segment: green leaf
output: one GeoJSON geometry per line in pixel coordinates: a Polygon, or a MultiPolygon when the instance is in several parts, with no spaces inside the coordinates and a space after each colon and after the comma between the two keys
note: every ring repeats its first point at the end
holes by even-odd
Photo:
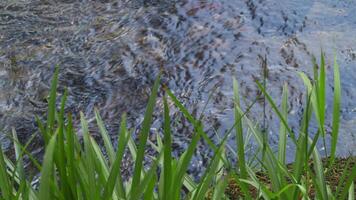
{"type": "Polygon", "coordinates": [[[352,184],[350,186],[349,191],[348,200],[355,200],[355,186],[353,185],[355,185],[353,181],[352,184]]]}
{"type": "Polygon", "coordinates": [[[350,189],[356,178],[356,166],[355,164],[352,168],[348,177],[348,179],[347,179],[342,192],[341,191],[340,199],[346,199],[346,197],[348,194],[350,189]]]}
{"type": "Polygon", "coordinates": [[[287,131],[290,135],[292,140],[294,143],[295,144],[297,144],[296,138],[294,133],[290,128],[288,125],[287,121],[283,116],[282,114],[277,107],[275,103],[271,97],[266,91],[262,84],[257,81],[256,82],[258,87],[262,92],[263,93],[270,104],[275,113],[279,118],[281,122],[282,122],[285,127],[287,131]]]}
{"type": "Polygon", "coordinates": [[[228,137],[225,137],[224,139],[219,146],[218,150],[215,153],[204,175],[201,180],[193,197],[193,199],[199,200],[204,198],[208,190],[212,180],[213,180],[213,178],[217,173],[220,159],[222,156],[223,151],[225,142],[228,137]]]}
{"type": "Polygon", "coordinates": [[[129,137],[128,131],[126,129],[126,115],[124,114],[123,113],[122,117],[120,132],[119,136],[118,145],[116,156],[116,159],[115,159],[111,169],[110,174],[105,187],[104,189],[103,198],[105,200],[110,198],[114,189],[116,184],[118,185],[117,187],[118,197],[124,199],[126,199],[126,195],[122,178],[121,177],[120,171],[124,153],[126,148],[129,137]]]}
{"type": "Polygon", "coordinates": [[[154,200],[155,198],[154,192],[155,186],[157,179],[157,177],[154,173],[154,175],[151,179],[149,183],[148,182],[146,190],[144,194],[144,198],[142,199],[147,200],[154,200]]]}
{"type": "Polygon", "coordinates": [[[215,200],[219,200],[223,198],[225,191],[226,186],[227,188],[228,182],[228,176],[223,176],[218,182],[214,188],[213,198],[211,199],[215,200]]]}
{"type": "Polygon", "coordinates": [[[332,135],[331,142],[331,146],[330,161],[331,165],[334,162],[336,151],[338,137],[340,121],[341,93],[340,73],[339,68],[336,57],[336,53],[334,56],[334,92],[333,109],[333,113],[332,130],[331,137],[332,135]]]}
{"type": "Polygon", "coordinates": [[[156,172],[159,161],[160,160],[162,155],[163,155],[161,151],[160,153],[154,161],[153,159],[153,163],[151,167],[148,171],[143,177],[142,181],[139,186],[140,190],[137,190],[137,193],[135,193],[128,199],[136,199],[140,198],[145,191],[150,190],[146,193],[147,197],[152,191],[152,179],[154,179],[156,183],[156,172]]]}
{"type": "Polygon", "coordinates": [[[115,159],[115,153],[114,149],[112,145],[112,143],[109,137],[109,135],[105,127],[104,122],[103,122],[98,110],[96,108],[95,110],[95,115],[96,119],[100,132],[102,138],[104,142],[105,148],[109,158],[110,163],[113,163],[115,159]]]}
{"type": "Polygon", "coordinates": [[[324,124],[325,118],[326,100],[326,79],[325,60],[324,54],[325,53],[321,52],[321,57],[320,72],[319,74],[317,87],[318,93],[317,97],[318,99],[319,113],[320,117],[319,117],[321,129],[323,134],[325,134],[324,124]]]}
{"type": "Polygon", "coordinates": [[[235,105],[235,119],[236,127],[235,125],[236,137],[236,142],[238,153],[238,161],[237,166],[239,166],[240,170],[240,174],[241,178],[246,179],[247,177],[246,165],[245,158],[245,154],[244,143],[242,121],[242,115],[239,111],[238,108],[240,108],[240,102],[238,84],[235,78],[234,80],[233,78],[234,101],[235,105]]]}
{"type": "Polygon", "coordinates": [[[89,190],[91,194],[94,199],[99,199],[99,193],[97,185],[96,173],[95,168],[95,160],[94,162],[95,154],[92,145],[90,137],[88,128],[88,124],[85,118],[83,113],[82,112],[80,113],[81,119],[81,124],[83,133],[84,149],[84,157],[85,167],[88,178],[89,190]]]}
{"type": "Polygon", "coordinates": [[[158,91],[160,80],[159,76],[155,82],[152,91],[147,107],[142,127],[142,129],[139,135],[139,142],[137,154],[137,158],[135,160],[135,164],[132,182],[131,189],[131,196],[135,196],[133,195],[138,192],[139,188],[137,187],[140,185],[141,173],[144,158],[145,148],[150,130],[151,123],[152,119],[152,116],[156,102],[156,99],[158,91]]]}
{"type": "MultiPolygon", "coordinates": [[[[324,171],[322,164],[322,162],[319,154],[315,148],[313,152],[313,158],[315,175],[316,183],[315,187],[320,191],[320,198],[327,200],[328,199],[327,190],[325,182],[324,171]]],[[[311,141],[309,138],[309,142],[311,143],[311,141]]]]}
{"type": "Polygon", "coordinates": [[[184,174],[185,174],[188,168],[193,155],[196,148],[198,142],[200,138],[200,135],[196,133],[195,133],[186,151],[182,156],[178,163],[178,165],[173,179],[173,183],[171,188],[170,190],[172,193],[172,199],[179,199],[180,192],[183,181],[184,174]]]}
{"type": "MultiPolygon", "coordinates": [[[[177,98],[170,90],[166,89],[166,91],[168,95],[174,103],[188,120],[194,127],[198,127],[200,122],[201,121],[196,120],[189,112],[179,101],[177,98]]],[[[207,143],[211,149],[215,151],[217,148],[216,146],[211,140],[205,132],[204,132],[202,128],[201,131],[199,133],[207,143]]]]}
{"type": "MultiPolygon", "coordinates": [[[[279,137],[278,152],[278,158],[281,164],[285,164],[286,156],[286,152],[287,134],[286,126],[281,122],[280,123],[279,137]]],[[[281,109],[281,113],[286,120],[288,119],[288,87],[286,83],[283,88],[282,97],[281,109]]]]}
{"type": "Polygon", "coordinates": [[[16,161],[16,171],[18,175],[20,180],[24,180],[26,179],[25,174],[23,159],[23,155],[21,150],[21,146],[18,140],[17,134],[15,129],[13,127],[12,132],[12,133],[14,141],[14,146],[16,161]]]}
{"type": "Polygon", "coordinates": [[[171,199],[170,194],[171,196],[171,191],[170,191],[172,183],[172,154],[171,156],[172,149],[171,134],[170,123],[169,108],[168,106],[166,97],[164,97],[164,147],[164,158],[163,169],[164,173],[163,176],[164,176],[163,180],[164,186],[163,195],[163,199],[171,199]]]}
{"type": "Polygon", "coordinates": [[[2,149],[1,147],[0,150],[0,184],[1,194],[2,198],[11,200],[13,196],[12,193],[13,188],[11,187],[9,177],[6,170],[6,166],[4,156],[2,149]]]}
{"type": "MultiPolygon", "coordinates": [[[[49,101],[48,106],[47,124],[46,129],[47,139],[51,138],[50,137],[50,135],[53,131],[55,119],[56,105],[57,90],[58,78],[59,70],[59,66],[55,66],[55,71],[52,79],[51,86],[49,101]]],[[[47,142],[46,140],[45,142],[47,142]]]]}
{"type": "Polygon", "coordinates": [[[53,190],[51,186],[55,181],[53,173],[54,169],[54,151],[55,151],[57,135],[56,134],[51,137],[51,138],[46,148],[44,157],[43,162],[43,166],[41,172],[41,180],[39,190],[39,199],[43,200],[52,199],[53,199],[53,190]]]}

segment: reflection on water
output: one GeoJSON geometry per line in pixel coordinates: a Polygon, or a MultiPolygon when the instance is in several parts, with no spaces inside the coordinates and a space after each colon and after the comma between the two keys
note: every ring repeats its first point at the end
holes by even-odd
{"type": "MultiPolygon", "coordinates": [[[[14,126],[23,142],[36,130],[33,114],[44,116],[47,104],[46,100],[54,65],[60,64],[60,93],[67,87],[70,94],[67,109],[76,115],[83,110],[88,118],[92,120],[94,107],[98,107],[108,126],[109,131],[115,136],[118,129],[120,115],[124,112],[128,113],[132,125],[139,124],[142,120],[145,104],[153,82],[160,70],[164,71],[163,80],[195,115],[199,116],[212,91],[211,100],[204,111],[205,121],[212,127],[205,127],[209,135],[216,140],[215,133],[222,133],[231,127],[233,121],[232,102],[232,77],[236,77],[240,84],[245,104],[251,103],[258,94],[254,81],[262,79],[262,58],[267,57],[268,67],[267,87],[270,93],[279,101],[283,83],[288,82],[291,101],[289,102],[292,128],[297,129],[304,96],[302,83],[295,73],[299,71],[311,73],[311,55],[320,53],[321,46],[326,52],[330,69],[332,64],[332,52],[335,48],[341,68],[343,93],[342,116],[339,151],[339,155],[347,155],[356,149],[355,131],[356,127],[356,80],[356,53],[354,49],[356,45],[356,2],[343,0],[337,1],[328,0],[324,1],[294,0],[281,3],[276,0],[217,1],[189,0],[176,1],[142,0],[138,1],[120,0],[104,0],[98,1],[80,0],[1,0],[0,5],[0,100],[1,137],[3,137],[14,126]]],[[[266,123],[271,143],[276,143],[279,123],[268,107],[263,113],[263,100],[253,107],[250,116],[262,121],[264,117],[270,123],[266,123]]],[[[187,147],[192,131],[186,120],[180,118],[180,114],[172,108],[172,115],[180,119],[176,127],[174,146],[177,154],[187,147]]],[[[208,158],[207,147],[202,143],[197,151],[195,169],[199,169],[208,158]]],[[[159,111],[153,126],[159,128],[159,111]]],[[[3,143],[7,149],[9,141],[4,139],[3,143]]],[[[37,142],[32,146],[36,149],[41,145],[37,142]]],[[[330,110],[332,97],[330,95],[328,107],[330,110]]],[[[235,145],[232,137],[229,145],[235,145]]],[[[331,84],[327,90],[332,91],[331,84]]],[[[332,79],[332,74],[327,78],[332,79]]]]}

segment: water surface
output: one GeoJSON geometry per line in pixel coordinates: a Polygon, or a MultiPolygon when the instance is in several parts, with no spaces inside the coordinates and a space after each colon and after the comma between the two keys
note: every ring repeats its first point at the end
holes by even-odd
{"type": "MultiPolygon", "coordinates": [[[[356,2],[347,0],[334,1],[330,0],[291,0],[282,2],[277,0],[231,0],[209,1],[187,0],[178,1],[114,0],[91,1],[87,0],[1,0],[0,5],[0,125],[3,146],[8,149],[9,143],[5,136],[13,126],[16,130],[21,141],[25,141],[37,130],[34,115],[45,116],[47,103],[46,99],[54,66],[60,64],[60,95],[65,87],[69,90],[68,110],[78,117],[79,111],[83,111],[89,120],[93,121],[93,108],[98,107],[114,139],[117,133],[121,114],[127,111],[131,127],[135,127],[141,123],[145,107],[152,84],[160,70],[164,71],[163,80],[197,118],[203,112],[207,133],[217,142],[216,134],[221,134],[230,128],[233,122],[232,77],[238,78],[245,107],[252,102],[259,94],[254,80],[263,80],[262,60],[267,59],[268,75],[266,82],[268,90],[279,104],[283,84],[287,82],[290,93],[289,110],[291,127],[297,131],[305,97],[305,89],[296,72],[304,72],[311,76],[313,71],[311,61],[312,55],[319,56],[321,47],[326,52],[328,69],[328,100],[327,109],[332,110],[332,75],[333,51],[335,50],[340,65],[342,85],[342,114],[338,152],[341,157],[356,152],[356,38],[356,2]],[[212,99],[202,111],[211,93],[212,99]]],[[[249,115],[265,126],[271,143],[277,144],[279,123],[271,110],[260,99],[249,115]]],[[[172,116],[176,118],[174,141],[175,153],[183,152],[189,142],[193,131],[188,124],[172,106],[172,116]]],[[[193,172],[199,174],[209,157],[209,152],[206,144],[200,143],[194,163],[193,172]]],[[[157,103],[160,107],[157,111],[152,132],[160,127],[161,100],[157,103]]],[[[41,143],[37,139],[33,145],[33,150],[40,150],[41,143]]],[[[234,137],[228,143],[234,147],[234,137]]],[[[97,132],[93,124],[91,130],[97,132]]],[[[330,125],[326,128],[330,133],[330,125]]]]}

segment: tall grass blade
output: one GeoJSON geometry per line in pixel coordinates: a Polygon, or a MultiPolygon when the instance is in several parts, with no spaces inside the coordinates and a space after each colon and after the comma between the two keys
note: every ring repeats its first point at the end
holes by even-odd
{"type": "Polygon", "coordinates": [[[342,191],[341,192],[340,199],[346,199],[346,198],[348,194],[352,184],[354,184],[354,183],[356,179],[356,165],[354,165],[351,170],[347,180],[346,181],[342,191]]]}
{"type": "Polygon", "coordinates": [[[100,132],[102,138],[104,142],[106,152],[107,152],[109,159],[110,163],[113,163],[115,159],[115,154],[114,149],[112,145],[112,143],[109,137],[109,135],[105,127],[104,122],[103,122],[98,110],[96,108],[95,111],[95,115],[96,119],[100,132]]]}
{"type": "MultiPolygon", "coordinates": [[[[278,159],[281,164],[285,164],[286,162],[286,152],[287,134],[286,126],[281,122],[280,125],[279,135],[278,154],[278,159]]],[[[286,121],[288,118],[288,87],[286,83],[283,87],[282,98],[281,109],[281,113],[286,121]]]]}
{"type": "Polygon", "coordinates": [[[236,142],[238,154],[238,161],[237,166],[239,166],[240,170],[240,174],[241,178],[246,179],[247,177],[247,173],[246,168],[244,143],[242,121],[242,115],[239,111],[238,109],[240,106],[240,102],[238,84],[235,78],[234,80],[233,78],[234,101],[235,107],[235,119],[236,127],[235,125],[236,138],[236,142]]]}
{"type": "MultiPolygon", "coordinates": [[[[190,192],[194,191],[195,189],[196,191],[197,185],[192,178],[193,177],[191,177],[187,174],[185,174],[183,178],[183,185],[187,191],[188,190],[190,192]]],[[[172,169],[172,174],[174,174],[173,170],[172,169]]]]}
{"type": "MultiPolygon", "coordinates": [[[[196,120],[189,112],[179,101],[177,98],[170,90],[166,89],[166,91],[168,95],[172,100],[174,103],[188,120],[194,127],[198,127],[200,122],[201,121],[196,120]]],[[[203,130],[202,128],[200,132],[199,132],[205,141],[209,146],[211,149],[215,151],[217,148],[216,146],[208,136],[203,130]]]]}
{"type": "Polygon", "coordinates": [[[352,184],[350,186],[348,196],[348,200],[355,200],[355,185],[354,187],[355,183],[353,181],[352,184]]]}
{"type": "Polygon", "coordinates": [[[147,185],[147,186],[146,190],[144,194],[144,198],[142,199],[149,200],[154,200],[155,198],[154,192],[155,186],[157,179],[157,177],[155,173],[153,177],[153,179],[152,177],[150,181],[147,185]]]}
{"type": "Polygon", "coordinates": [[[102,187],[106,184],[106,181],[109,176],[109,167],[107,161],[107,159],[102,152],[97,142],[91,137],[90,138],[91,145],[92,147],[94,160],[96,172],[97,172],[97,180],[98,184],[102,187]]]}
{"type": "MultiPolygon", "coordinates": [[[[68,183],[72,186],[76,185],[76,180],[75,176],[76,172],[75,165],[76,167],[75,156],[75,151],[76,153],[75,145],[76,141],[75,143],[76,136],[73,135],[76,133],[74,133],[72,125],[72,119],[71,115],[67,115],[68,122],[65,133],[66,140],[65,153],[67,161],[66,165],[67,169],[67,179],[68,183]]],[[[75,187],[71,187],[73,198],[77,197],[77,188],[75,187]]]]}
{"type": "Polygon", "coordinates": [[[64,133],[65,125],[65,121],[64,117],[65,113],[65,106],[67,98],[67,90],[65,90],[61,100],[60,110],[59,114],[57,118],[58,126],[58,131],[57,148],[58,148],[55,152],[55,161],[59,172],[60,182],[60,186],[63,191],[62,193],[67,197],[64,198],[69,199],[73,198],[72,189],[69,187],[68,180],[66,163],[65,150],[65,138],[64,133]]]}
{"type": "Polygon", "coordinates": [[[325,136],[325,130],[324,126],[325,118],[326,100],[326,78],[325,61],[325,57],[323,52],[321,52],[321,58],[320,69],[317,86],[317,88],[316,86],[318,94],[317,97],[318,98],[319,114],[320,126],[323,136],[325,136]]]}
{"type": "Polygon", "coordinates": [[[179,197],[182,184],[183,184],[183,178],[188,168],[193,155],[196,148],[198,142],[200,138],[200,135],[196,133],[195,133],[188,148],[184,154],[182,156],[178,163],[173,180],[173,182],[172,186],[170,190],[172,193],[172,199],[180,199],[179,197]]]}
{"type": "Polygon", "coordinates": [[[7,173],[7,169],[2,148],[0,148],[0,181],[1,197],[4,199],[9,199],[9,200],[13,198],[12,191],[11,180],[10,182],[9,177],[7,173]]]}
{"type": "MultiPolygon", "coordinates": [[[[50,92],[50,94],[48,106],[48,111],[46,129],[46,137],[48,137],[43,139],[48,139],[50,138],[50,134],[53,132],[53,128],[55,121],[56,103],[56,98],[58,79],[59,70],[59,66],[56,66],[55,69],[54,76],[53,74],[52,80],[50,92]]],[[[49,141],[44,141],[47,142],[49,141]]]]}
{"type": "Polygon", "coordinates": [[[147,189],[150,189],[150,184],[152,181],[152,179],[156,179],[156,172],[159,161],[163,155],[162,151],[161,153],[160,151],[159,154],[155,160],[153,160],[153,163],[147,173],[144,173],[144,175],[140,184],[138,188],[137,193],[134,193],[133,196],[130,196],[129,199],[138,199],[144,194],[147,189]]]}
{"type": "Polygon", "coordinates": [[[164,145],[163,150],[164,148],[164,153],[163,172],[164,170],[163,179],[163,183],[164,187],[163,194],[163,199],[171,199],[170,194],[171,196],[170,188],[171,190],[172,180],[172,153],[171,155],[172,150],[171,131],[170,126],[170,122],[169,109],[166,97],[164,97],[164,145]]]}
{"type": "MultiPolygon", "coordinates": [[[[315,148],[313,152],[313,157],[315,176],[315,186],[317,189],[317,191],[320,191],[319,197],[322,199],[326,200],[328,199],[327,190],[325,182],[324,171],[322,164],[322,162],[319,154],[315,148]]],[[[308,137],[308,139],[311,144],[311,141],[308,137]]]]}
{"type": "Polygon", "coordinates": [[[124,184],[120,174],[122,159],[123,161],[123,156],[126,148],[129,137],[128,131],[126,129],[126,115],[124,114],[123,113],[122,117],[120,132],[117,149],[116,158],[112,166],[108,180],[104,189],[103,198],[105,200],[110,198],[114,190],[116,183],[117,185],[118,198],[126,199],[126,195],[124,187],[124,184]]]}
{"type": "Polygon", "coordinates": [[[46,149],[43,161],[43,165],[41,173],[41,180],[39,190],[39,199],[43,200],[48,199],[53,199],[53,190],[51,186],[55,181],[53,172],[54,170],[54,153],[56,145],[57,136],[56,134],[51,137],[51,138],[46,149]]]}
{"type": "Polygon", "coordinates": [[[95,160],[95,154],[92,145],[89,133],[88,127],[88,123],[85,118],[83,113],[81,111],[80,116],[81,124],[83,133],[84,149],[84,162],[86,171],[88,178],[88,188],[91,193],[92,197],[95,199],[99,199],[99,193],[97,185],[96,173],[95,168],[95,163],[94,158],[95,160]]]}
{"type": "Polygon", "coordinates": [[[267,93],[265,89],[262,85],[262,84],[257,81],[256,82],[258,87],[262,92],[263,93],[270,104],[272,108],[275,112],[285,127],[287,131],[290,135],[291,138],[295,145],[296,143],[297,145],[297,141],[294,133],[290,128],[288,125],[287,121],[283,116],[281,112],[279,110],[275,103],[272,99],[270,95],[267,93]]]}
{"type": "Polygon", "coordinates": [[[226,136],[223,140],[219,146],[218,150],[215,153],[204,175],[201,180],[193,197],[193,199],[199,200],[204,198],[214,177],[217,173],[220,159],[222,156],[223,151],[225,142],[228,137],[226,136]]]}
{"type": "Polygon", "coordinates": [[[223,199],[226,187],[227,187],[228,183],[228,176],[223,176],[217,183],[215,188],[214,186],[214,191],[213,195],[212,200],[218,200],[223,199]]]}
{"type": "Polygon", "coordinates": [[[331,165],[334,162],[335,158],[337,144],[339,129],[340,121],[340,117],[341,97],[341,88],[340,75],[339,66],[337,62],[336,53],[334,56],[334,90],[333,109],[333,113],[332,130],[331,137],[332,135],[331,142],[330,162],[331,165]]]}
{"type": "Polygon", "coordinates": [[[131,196],[135,196],[133,195],[138,192],[139,188],[138,187],[140,183],[141,173],[142,168],[144,159],[144,154],[145,148],[147,141],[152,119],[152,116],[156,102],[156,99],[158,91],[160,80],[159,76],[155,82],[152,91],[147,107],[142,127],[142,129],[139,136],[139,142],[137,154],[137,157],[135,161],[134,173],[133,176],[131,188],[131,196]]]}
{"type": "Polygon", "coordinates": [[[23,159],[23,154],[21,150],[21,146],[18,140],[17,134],[15,129],[13,127],[12,132],[14,142],[14,146],[16,162],[16,172],[18,175],[20,180],[24,180],[26,179],[25,174],[23,159]]]}

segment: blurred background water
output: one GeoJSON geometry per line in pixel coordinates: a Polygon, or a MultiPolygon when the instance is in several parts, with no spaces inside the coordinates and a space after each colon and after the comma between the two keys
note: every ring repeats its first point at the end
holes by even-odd
{"type": "MultiPolygon", "coordinates": [[[[196,0],[167,1],[161,0],[1,0],[0,5],[0,135],[3,147],[9,150],[11,142],[6,137],[13,126],[16,130],[21,141],[25,142],[37,130],[34,115],[45,116],[51,77],[56,63],[60,66],[60,87],[58,93],[63,93],[64,88],[68,88],[69,97],[66,109],[78,119],[78,111],[83,111],[89,120],[93,121],[93,108],[98,107],[112,137],[116,138],[121,114],[127,111],[131,127],[135,128],[141,123],[152,83],[163,68],[163,80],[195,116],[199,117],[203,112],[207,132],[212,139],[217,140],[216,134],[222,134],[233,125],[232,78],[238,78],[245,107],[258,96],[255,80],[263,80],[262,59],[267,58],[268,75],[266,81],[268,90],[279,104],[283,85],[287,82],[290,92],[289,111],[291,128],[298,130],[305,94],[302,82],[296,72],[304,72],[312,76],[312,55],[319,57],[321,48],[326,52],[328,71],[328,110],[332,109],[332,74],[333,54],[335,50],[340,65],[342,86],[342,112],[338,156],[347,156],[356,152],[356,2],[348,0],[290,0],[281,2],[277,0],[222,0],[218,1],[196,0]],[[210,95],[212,99],[202,111],[210,95]]],[[[265,125],[271,144],[277,144],[279,122],[269,107],[265,107],[263,101],[258,101],[248,115],[265,125]]],[[[176,119],[174,141],[175,154],[180,153],[186,148],[192,134],[192,129],[177,110],[172,107],[172,116],[176,119]]],[[[197,150],[191,172],[199,176],[211,152],[203,141],[197,150]]],[[[36,154],[41,155],[41,142],[36,138],[30,149],[36,154]]],[[[160,129],[160,107],[156,113],[152,131],[160,129]]],[[[289,146],[289,161],[294,156],[289,146]]],[[[230,138],[229,145],[234,146],[234,137],[230,138]]],[[[90,129],[96,134],[95,123],[90,129]]],[[[330,132],[330,122],[326,130],[330,132]]]]}

